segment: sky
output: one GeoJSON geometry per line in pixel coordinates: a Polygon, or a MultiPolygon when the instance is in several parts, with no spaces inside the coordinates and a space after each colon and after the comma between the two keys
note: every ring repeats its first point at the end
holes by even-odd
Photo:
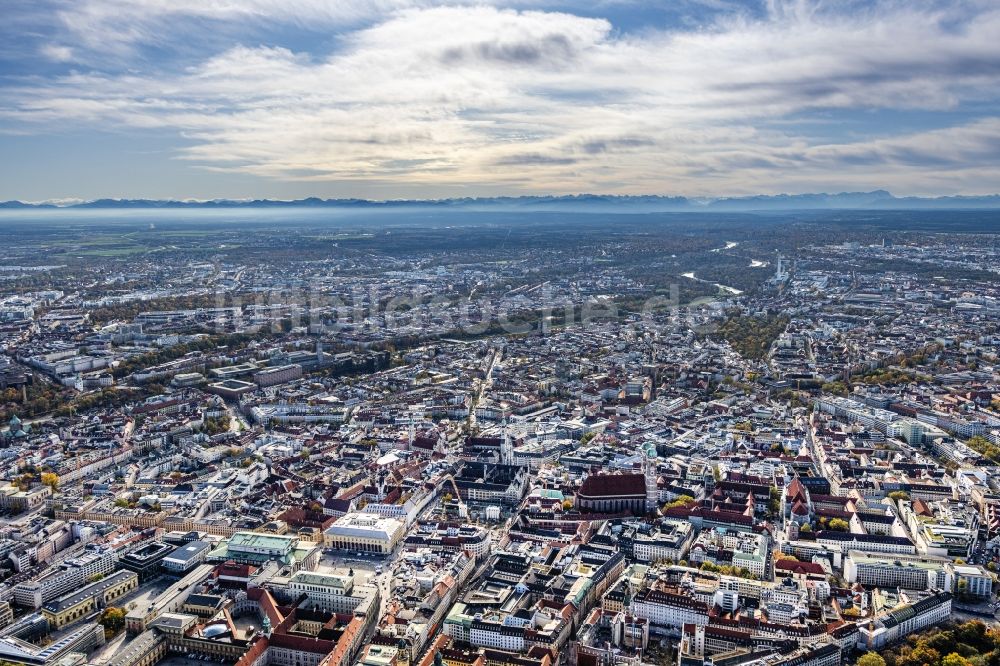
{"type": "Polygon", "coordinates": [[[995,0],[759,0],[84,0],[4,0],[0,33],[0,200],[55,201],[101,198],[248,198],[353,197],[379,199],[589,193],[715,196],[887,189],[898,195],[986,194],[1000,192],[1000,4],[995,0]]]}

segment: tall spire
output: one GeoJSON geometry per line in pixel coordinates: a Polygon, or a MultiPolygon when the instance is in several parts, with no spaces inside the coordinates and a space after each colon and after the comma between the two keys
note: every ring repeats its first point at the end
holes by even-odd
{"type": "Polygon", "coordinates": [[[654,511],[658,504],[658,497],[657,472],[656,468],[657,452],[654,444],[649,444],[644,453],[643,465],[646,487],[646,511],[654,511]]]}
{"type": "Polygon", "coordinates": [[[500,462],[505,465],[513,465],[513,448],[508,429],[508,423],[506,413],[504,416],[502,428],[502,436],[500,456],[500,462]]]}

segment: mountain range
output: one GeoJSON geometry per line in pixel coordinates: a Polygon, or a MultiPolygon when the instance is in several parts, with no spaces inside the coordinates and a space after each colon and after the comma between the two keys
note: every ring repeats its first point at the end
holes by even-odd
{"type": "Polygon", "coordinates": [[[421,200],[324,199],[313,197],[294,200],[259,199],[249,200],[216,199],[212,200],[103,199],[70,203],[27,203],[15,200],[0,202],[0,209],[161,209],[200,208],[266,208],[289,207],[368,209],[419,208],[489,210],[515,209],[549,211],[686,212],[832,210],[901,210],[1000,209],[1000,195],[923,197],[896,197],[884,189],[864,192],[763,195],[737,197],[697,198],[648,195],[603,195],[589,194],[558,196],[540,196],[461,198],[421,200]]]}

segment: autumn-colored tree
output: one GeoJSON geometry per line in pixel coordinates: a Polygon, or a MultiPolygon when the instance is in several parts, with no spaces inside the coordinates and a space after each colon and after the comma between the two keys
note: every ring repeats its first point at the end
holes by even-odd
{"type": "Polygon", "coordinates": [[[941,659],[941,666],[972,666],[971,661],[956,652],[952,652],[941,659]]]}
{"type": "Polygon", "coordinates": [[[866,654],[861,656],[857,661],[857,666],[886,666],[886,662],[884,658],[875,652],[867,652],[866,654]]]}
{"type": "Polygon", "coordinates": [[[907,655],[902,656],[897,662],[898,666],[913,666],[930,664],[933,665],[938,664],[941,658],[941,653],[925,644],[918,643],[918,645],[907,655]]]}
{"type": "Polygon", "coordinates": [[[106,635],[113,635],[124,629],[126,612],[124,609],[116,607],[109,607],[104,609],[98,621],[105,630],[106,635]]]}
{"type": "Polygon", "coordinates": [[[58,489],[59,481],[59,476],[54,473],[47,472],[41,474],[41,482],[45,485],[50,487],[54,491],[58,489]]]}
{"type": "Polygon", "coordinates": [[[681,495],[674,500],[665,504],[663,507],[664,510],[677,507],[686,506],[691,503],[695,501],[694,498],[688,495],[681,495]]]}
{"type": "Polygon", "coordinates": [[[849,530],[849,524],[847,521],[840,518],[834,518],[829,521],[828,525],[828,529],[839,532],[845,532],[849,530]]]}

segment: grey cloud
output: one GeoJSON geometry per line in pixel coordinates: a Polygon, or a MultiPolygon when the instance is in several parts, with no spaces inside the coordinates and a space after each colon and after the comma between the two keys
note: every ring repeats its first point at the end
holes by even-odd
{"type": "Polygon", "coordinates": [[[511,65],[565,64],[573,59],[579,51],[567,36],[560,34],[549,34],[535,40],[524,40],[509,42],[483,42],[446,49],[440,58],[443,63],[450,66],[466,65],[487,62],[511,65]]]}
{"type": "Polygon", "coordinates": [[[584,142],[580,147],[586,153],[591,155],[633,149],[650,147],[656,144],[652,139],[644,137],[620,137],[609,139],[596,139],[584,142]]]}
{"type": "Polygon", "coordinates": [[[789,171],[799,169],[833,170],[848,167],[882,168],[909,167],[920,169],[987,167],[1000,167],[1000,118],[989,118],[970,124],[866,142],[804,146],[797,148],[776,147],[771,149],[762,148],[756,153],[737,151],[720,153],[711,157],[716,165],[729,169],[761,169],[775,171],[789,171]]]}
{"type": "Polygon", "coordinates": [[[546,155],[538,153],[522,153],[499,158],[492,163],[498,166],[536,166],[569,165],[574,164],[579,160],[569,157],[562,157],[546,155]]]}

